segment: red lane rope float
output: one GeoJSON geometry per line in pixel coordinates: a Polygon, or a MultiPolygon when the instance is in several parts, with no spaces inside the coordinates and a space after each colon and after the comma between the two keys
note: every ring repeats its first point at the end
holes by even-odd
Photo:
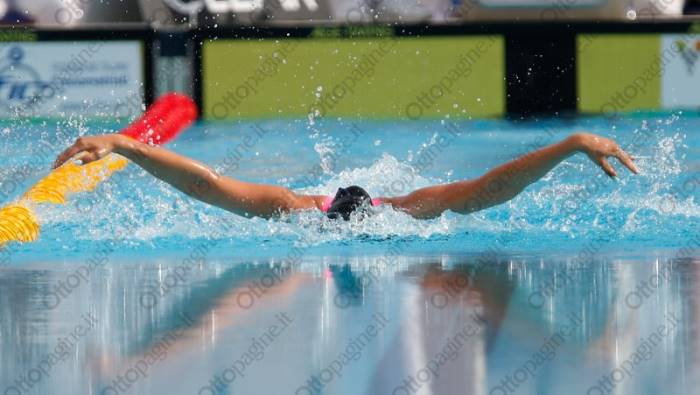
{"type": "Polygon", "coordinates": [[[119,133],[131,137],[144,143],[160,145],[165,144],[174,138],[184,129],[192,123],[197,118],[197,108],[195,103],[188,97],[184,95],[176,93],[169,93],[162,96],[154,103],[149,108],[142,116],[133,122],[119,133]]]}
{"type": "MultiPolygon", "coordinates": [[[[18,202],[6,206],[0,209],[0,248],[9,241],[28,242],[36,240],[41,232],[37,218],[30,208],[32,204],[50,203],[59,204],[65,203],[69,194],[93,190],[101,182],[115,172],[125,168],[129,161],[118,155],[110,154],[104,158],[81,166],[70,162],[56,169],[38,182],[23,195],[18,202]]],[[[165,144],[173,139],[196,119],[197,107],[189,97],[175,93],[169,93],[159,98],[144,114],[121,131],[120,134],[130,137],[147,144],[156,145],[165,144]]]]}

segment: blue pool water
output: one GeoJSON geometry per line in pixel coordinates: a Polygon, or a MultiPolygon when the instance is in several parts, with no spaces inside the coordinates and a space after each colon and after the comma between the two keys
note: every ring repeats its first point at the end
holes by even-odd
{"type": "MultiPolygon", "coordinates": [[[[468,216],[450,214],[423,222],[384,207],[364,222],[332,222],[316,212],[298,213],[280,221],[240,218],[193,201],[132,165],[92,192],[74,197],[68,205],[37,207],[43,225],[39,242],[12,245],[0,252],[0,394],[36,393],[333,394],[688,393],[700,383],[700,361],[697,356],[699,278],[700,116],[677,113],[517,123],[502,121],[456,121],[277,120],[198,124],[169,147],[213,166],[225,174],[246,180],[280,184],[308,193],[331,194],[340,186],[363,185],[372,196],[404,194],[417,187],[473,177],[540,144],[555,142],[574,131],[585,130],[615,138],[636,160],[642,174],[634,177],[616,163],[621,178],[612,181],[582,155],[572,157],[511,202],[468,216]]],[[[11,201],[45,173],[56,154],[80,134],[95,134],[117,129],[117,124],[74,121],[58,123],[3,124],[0,128],[0,189],[3,202],[11,201]]]]}

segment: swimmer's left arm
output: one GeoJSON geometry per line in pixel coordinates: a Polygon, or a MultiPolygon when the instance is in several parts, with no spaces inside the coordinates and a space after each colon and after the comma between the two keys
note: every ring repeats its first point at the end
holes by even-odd
{"type": "Polygon", "coordinates": [[[53,167],[57,167],[72,158],[79,158],[85,164],[102,158],[111,152],[123,155],[156,177],[188,195],[196,199],[246,217],[257,216],[267,218],[273,217],[283,212],[306,209],[319,208],[324,197],[299,195],[282,186],[251,183],[220,175],[209,167],[192,159],[175,153],[160,147],[151,146],[117,134],[111,135],[81,137],[57,158],[53,167]]]}
{"type": "Polygon", "coordinates": [[[577,133],[562,141],[532,152],[495,168],[478,178],[419,189],[408,195],[394,198],[379,198],[385,202],[418,218],[433,218],[448,210],[463,214],[474,212],[506,202],[516,196],[529,185],[541,178],[562,161],[578,152],[583,152],[607,174],[612,178],[618,175],[608,161],[607,157],[615,157],[632,172],[636,174],[638,171],[629,155],[620,148],[613,140],[587,133],[577,133]]]}

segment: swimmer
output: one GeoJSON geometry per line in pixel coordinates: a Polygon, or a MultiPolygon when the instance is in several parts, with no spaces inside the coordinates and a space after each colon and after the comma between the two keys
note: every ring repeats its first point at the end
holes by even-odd
{"type": "Polygon", "coordinates": [[[589,133],[576,133],[561,141],[532,152],[497,167],[477,178],[421,188],[404,196],[371,198],[365,190],[357,186],[339,188],[335,196],[302,195],[280,186],[249,183],[220,175],[203,164],[160,147],[147,145],[122,135],[114,134],[79,138],[75,143],[58,156],[53,167],[58,167],[72,158],[84,164],[100,159],[112,152],[122,155],[138,165],[154,176],[192,197],[242,216],[270,218],[293,211],[318,209],[331,218],[350,219],[351,214],[358,212],[368,212],[367,208],[373,205],[385,204],[419,219],[436,218],[446,211],[467,214],[503,203],[515,197],[528,186],[541,178],[562,161],[577,153],[584,153],[610,177],[616,177],[617,173],[608,161],[608,157],[614,157],[635,174],[639,173],[630,156],[619,147],[613,140],[589,133]]]}

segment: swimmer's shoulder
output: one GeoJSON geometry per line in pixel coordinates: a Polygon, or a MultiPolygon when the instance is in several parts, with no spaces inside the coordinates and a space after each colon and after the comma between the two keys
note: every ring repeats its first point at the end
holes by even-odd
{"type": "Polygon", "coordinates": [[[326,212],[332,201],[333,197],[329,196],[319,195],[297,195],[299,202],[299,209],[318,209],[319,211],[326,212]]]}

